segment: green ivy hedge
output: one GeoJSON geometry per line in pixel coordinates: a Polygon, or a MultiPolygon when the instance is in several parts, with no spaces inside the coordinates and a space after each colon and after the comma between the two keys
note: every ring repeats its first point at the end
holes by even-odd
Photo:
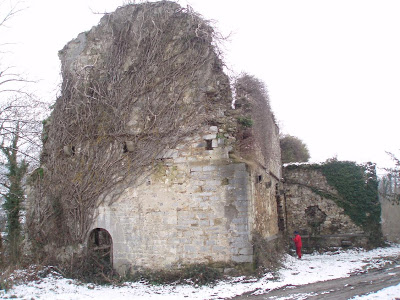
{"type": "Polygon", "coordinates": [[[379,225],[381,212],[378,194],[378,182],[375,171],[375,166],[371,164],[359,165],[353,162],[345,161],[334,161],[322,165],[322,171],[329,184],[336,189],[341,197],[338,199],[338,203],[357,225],[361,226],[369,231],[379,225]]]}
{"type": "Polygon", "coordinates": [[[362,227],[366,233],[370,233],[371,237],[371,241],[375,244],[380,244],[382,240],[381,227],[380,228],[381,207],[379,202],[378,189],[378,181],[375,169],[375,165],[371,163],[361,164],[356,164],[355,162],[347,161],[330,160],[322,164],[298,165],[290,165],[285,168],[289,169],[304,168],[323,171],[322,172],[327,180],[328,184],[337,190],[338,196],[333,195],[319,190],[313,189],[314,192],[326,198],[331,199],[337,203],[352,220],[356,224],[362,227]]]}

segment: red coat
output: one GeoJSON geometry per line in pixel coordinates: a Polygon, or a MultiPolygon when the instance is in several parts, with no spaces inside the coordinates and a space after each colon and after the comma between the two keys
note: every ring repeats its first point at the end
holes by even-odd
{"type": "Polygon", "coordinates": [[[295,243],[296,247],[302,247],[302,244],[301,237],[298,233],[293,240],[295,243]]]}

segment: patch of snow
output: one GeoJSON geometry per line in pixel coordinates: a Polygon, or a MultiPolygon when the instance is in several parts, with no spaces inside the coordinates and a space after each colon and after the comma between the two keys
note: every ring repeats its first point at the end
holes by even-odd
{"type": "MultiPolygon", "coordinates": [[[[240,277],[218,282],[214,285],[197,287],[186,285],[164,285],[156,286],[143,282],[126,283],[122,286],[102,286],[91,284],[83,284],[71,279],[61,278],[55,274],[51,274],[42,279],[15,286],[0,297],[18,297],[15,299],[57,299],[64,300],[87,299],[170,299],[220,299],[233,297],[248,292],[255,294],[262,294],[268,291],[286,286],[293,286],[350,276],[353,272],[363,272],[367,269],[381,266],[390,261],[384,257],[400,256],[400,245],[394,244],[390,247],[375,249],[370,251],[360,249],[321,254],[317,253],[311,254],[305,254],[301,260],[289,255],[285,256],[283,267],[274,275],[270,273],[257,280],[250,280],[240,277]]],[[[365,298],[369,300],[378,298],[365,298]]]]}
{"type": "Polygon", "coordinates": [[[362,296],[357,296],[350,299],[354,300],[372,300],[377,299],[375,300],[390,299],[398,299],[400,296],[400,283],[399,285],[388,287],[381,290],[377,292],[362,296]]]}
{"type": "Polygon", "coordinates": [[[318,166],[318,164],[322,164],[322,162],[291,162],[289,163],[285,163],[284,162],[283,167],[294,166],[309,166],[317,164],[318,166]]]}

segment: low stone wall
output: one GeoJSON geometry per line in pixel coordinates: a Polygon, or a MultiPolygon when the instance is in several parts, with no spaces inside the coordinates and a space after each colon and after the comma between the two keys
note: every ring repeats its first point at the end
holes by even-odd
{"type": "MultiPolygon", "coordinates": [[[[302,235],[303,251],[305,253],[311,253],[317,250],[333,250],[339,248],[365,247],[368,245],[368,236],[364,234],[333,234],[331,235],[320,235],[316,236],[306,235],[302,235]]],[[[292,241],[292,248],[295,249],[292,241]]]]}
{"type": "Polygon", "coordinates": [[[353,222],[349,216],[345,214],[343,208],[339,207],[332,199],[322,196],[323,193],[317,193],[316,191],[322,191],[326,194],[337,195],[337,191],[328,184],[321,171],[303,168],[284,168],[285,190],[288,232],[291,234],[296,230],[302,235],[304,243],[304,247],[312,249],[321,248],[340,247],[363,246],[367,245],[367,236],[362,229],[353,222]]]}

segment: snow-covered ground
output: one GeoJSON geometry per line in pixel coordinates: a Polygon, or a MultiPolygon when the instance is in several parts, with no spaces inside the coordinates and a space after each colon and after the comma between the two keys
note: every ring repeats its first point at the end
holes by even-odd
{"type": "MultiPolygon", "coordinates": [[[[173,285],[153,286],[143,282],[128,283],[123,286],[99,286],[91,284],[85,284],[53,274],[39,280],[29,282],[22,285],[16,285],[8,292],[0,291],[0,298],[5,299],[9,298],[18,299],[61,299],[65,300],[80,299],[177,299],[224,299],[252,291],[256,294],[262,294],[269,290],[276,289],[288,285],[299,285],[349,276],[351,273],[381,266],[388,261],[385,257],[400,256],[400,245],[396,245],[386,248],[379,248],[371,251],[357,250],[340,251],[335,253],[315,254],[304,255],[301,261],[286,254],[283,268],[276,274],[266,274],[263,278],[251,280],[240,277],[232,278],[226,281],[221,281],[213,286],[207,286],[195,287],[187,285],[173,285]]],[[[358,300],[373,299],[394,299],[400,295],[400,284],[366,296],[354,298],[358,300]]]]}
{"type": "Polygon", "coordinates": [[[383,289],[375,293],[372,293],[368,295],[362,296],[357,296],[351,299],[354,300],[374,300],[372,299],[379,300],[392,300],[399,299],[400,297],[400,284],[395,286],[394,286],[383,289]]]}

